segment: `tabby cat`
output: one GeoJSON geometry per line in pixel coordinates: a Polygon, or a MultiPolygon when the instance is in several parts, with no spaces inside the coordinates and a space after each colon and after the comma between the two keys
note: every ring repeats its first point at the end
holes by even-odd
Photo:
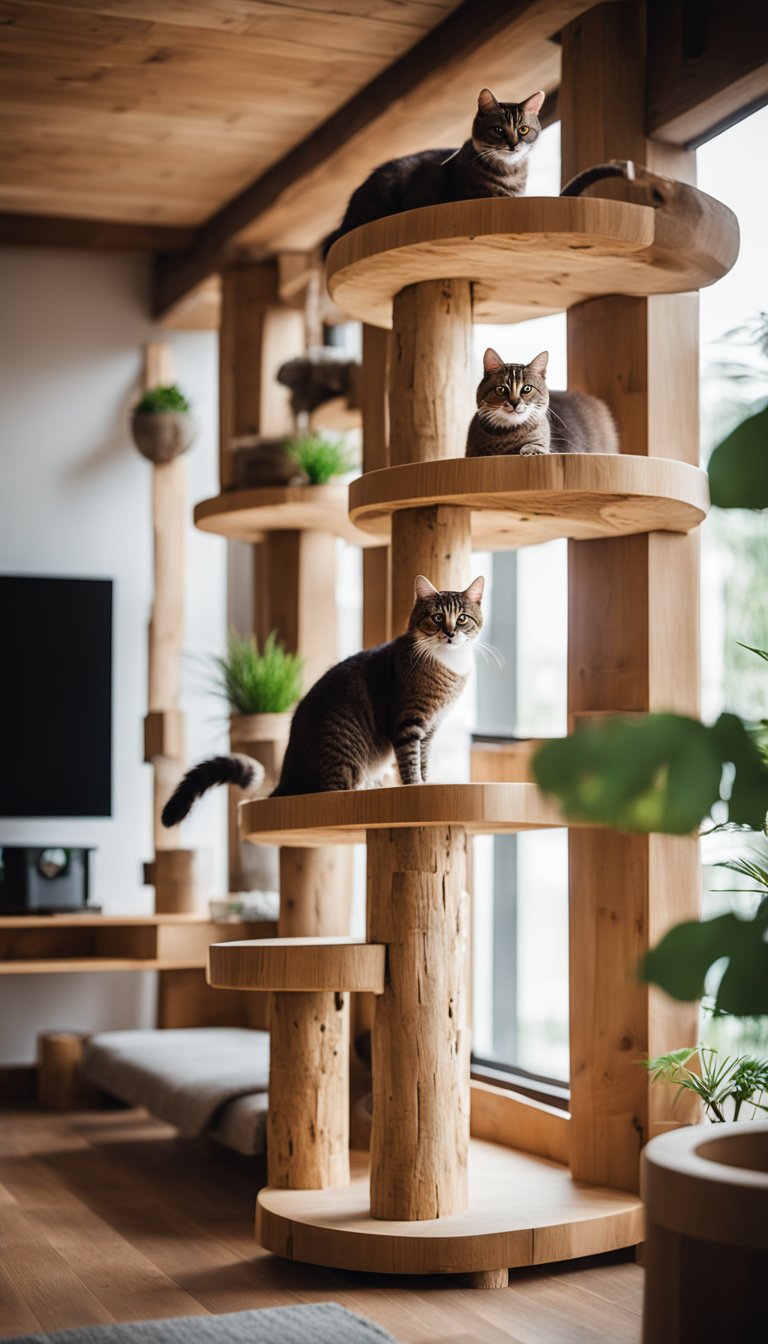
{"type": "MultiPolygon", "coordinates": [[[[339,790],[362,789],[376,785],[394,755],[402,784],[426,782],[430,742],[441,719],[467,682],[472,662],[471,644],[482,628],[481,602],[485,579],[478,577],[463,591],[437,591],[425,577],[417,576],[407,631],[389,642],[349,657],[326,672],[301,700],[294,714],[280,779],[271,797],[339,790]]],[[[161,819],[168,828],[186,817],[194,801],[216,783],[234,782],[252,792],[264,776],[261,765],[243,756],[225,756],[201,763],[188,772],[165,807],[161,819]]]]}
{"type": "Polygon", "coordinates": [[[476,395],[478,410],[470,423],[465,452],[468,457],[492,455],[538,455],[550,453],[610,453],[618,451],[618,437],[612,415],[605,403],[595,397],[575,392],[549,391],[546,382],[548,352],[541,352],[528,365],[506,364],[493,349],[487,349],[484,356],[484,373],[476,395]]]}
{"type": "Polygon", "coordinates": [[[543,92],[534,93],[521,103],[500,103],[489,89],[480,92],[470,138],[458,149],[430,149],[389,161],[377,167],[352,194],[340,227],[326,238],[322,248],[324,256],[337,239],[360,225],[414,208],[461,200],[498,196],[521,196],[525,191],[528,169],[527,157],[541,130],[538,114],[546,97],[543,92]]]}

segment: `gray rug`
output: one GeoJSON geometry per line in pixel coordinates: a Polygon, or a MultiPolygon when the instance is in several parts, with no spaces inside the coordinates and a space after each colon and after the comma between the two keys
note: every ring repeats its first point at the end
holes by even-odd
{"type": "Polygon", "coordinates": [[[351,1313],[337,1303],[321,1303],[249,1311],[215,1316],[211,1315],[84,1327],[46,1334],[37,1334],[6,1340],[4,1344],[396,1344],[392,1336],[377,1324],[351,1313]]]}

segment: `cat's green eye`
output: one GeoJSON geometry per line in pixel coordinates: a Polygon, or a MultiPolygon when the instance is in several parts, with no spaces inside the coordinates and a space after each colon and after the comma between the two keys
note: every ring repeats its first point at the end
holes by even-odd
{"type": "Polygon", "coordinates": [[[457,618],[457,625],[464,625],[467,621],[467,616],[464,614],[460,614],[457,618]]]}
{"type": "Polygon", "coordinates": [[[527,384],[522,386],[521,391],[524,394],[528,394],[534,390],[531,384],[527,384]]]}
{"type": "Polygon", "coordinates": [[[496,385],[495,390],[496,394],[500,395],[506,395],[507,391],[506,385],[496,385]]]}
{"type": "Polygon", "coordinates": [[[519,129],[519,135],[524,136],[528,134],[530,128],[527,126],[520,126],[519,129]]]}
{"type": "Polygon", "coordinates": [[[444,620],[444,615],[440,612],[433,613],[432,619],[436,623],[442,623],[444,620]]]}

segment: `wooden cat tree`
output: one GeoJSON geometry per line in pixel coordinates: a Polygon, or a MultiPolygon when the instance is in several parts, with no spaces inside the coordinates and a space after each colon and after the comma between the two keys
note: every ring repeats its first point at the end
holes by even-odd
{"type": "MultiPolygon", "coordinates": [[[[266,1249],[296,1260],[365,1271],[469,1273],[477,1286],[501,1286],[510,1268],[604,1251],[643,1240],[637,1163],[643,1141],[672,1121],[668,1089],[653,1089],[639,1060],[696,1038],[694,1012],[637,983],[634,970],[643,951],[674,921],[697,914],[699,881],[696,839],[629,835],[589,828],[570,830],[571,1102],[568,1116],[470,1086],[466,990],[468,946],[466,860],[468,837],[564,824],[530,783],[429,785],[262,800],[241,806],[241,832],[253,841],[301,848],[367,843],[367,937],[218,945],[209,952],[212,985],[273,990],[293,1021],[273,1058],[270,1106],[279,1113],[290,1094],[292,1154],[270,1152],[269,1186],[257,1196],[257,1238],[266,1249]],[[342,1144],[346,1099],[341,1037],[328,1038],[329,1004],[352,989],[375,994],[371,1163],[355,1160],[350,1182],[342,1144]],[[470,1139],[470,1129],[511,1146],[470,1139]]],[[[373,536],[392,539],[392,629],[402,629],[419,571],[440,588],[462,588],[473,577],[470,549],[511,547],[569,537],[569,718],[667,708],[694,714],[697,707],[697,526],[707,514],[707,483],[698,463],[696,291],[728,271],[739,247],[736,221],[728,210],[701,193],[698,218],[669,217],[647,206],[614,199],[496,199],[427,208],[372,223],[339,240],[328,257],[329,292],[343,310],[373,327],[393,327],[390,393],[390,466],[363,474],[350,491],[350,517],[373,536]],[[509,322],[568,309],[569,387],[603,396],[617,417],[623,455],[465,460],[468,391],[477,380],[470,335],[473,322],[509,322]]],[[[693,177],[693,156],[649,141],[644,134],[643,6],[608,4],[575,20],[562,33],[563,178],[610,157],[630,157],[685,181],[693,177]]]]}

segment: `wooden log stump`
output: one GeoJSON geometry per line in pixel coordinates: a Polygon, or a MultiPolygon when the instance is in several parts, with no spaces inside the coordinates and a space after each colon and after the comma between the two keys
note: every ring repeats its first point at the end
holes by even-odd
{"type": "Polygon", "coordinates": [[[38,1040],[37,1099],[41,1106],[58,1111],[76,1110],[97,1105],[100,1097],[99,1090],[87,1082],[82,1073],[82,1057],[87,1037],[80,1033],[60,1031],[40,1034],[38,1040]]]}
{"type": "Polygon", "coordinates": [[[467,950],[466,835],[460,828],[369,830],[368,834],[368,939],[388,945],[385,993],[376,999],[373,1035],[373,1116],[371,1146],[371,1216],[388,1220],[432,1219],[460,1212],[468,1206],[467,1169],[470,1085],[465,970],[467,950]]]}
{"type": "Polygon", "coordinates": [[[431,280],[407,286],[395,296],[393,307],[393,330],[390,363],[390,462],[394,464],[464,455],[468,425],[474,410],[472,391],[477,382],[472,357],[472,300],[469,280],[431,280]]]}
{"type": "Polygon", "coordinates": [[[349,1183],[349,1129],[348,1104],[349,1060],[349,994],[320,992],[286,992],[272,995],[268,1133],[268,1186],[285,1189],[334,1189],[349,1183]]]}

